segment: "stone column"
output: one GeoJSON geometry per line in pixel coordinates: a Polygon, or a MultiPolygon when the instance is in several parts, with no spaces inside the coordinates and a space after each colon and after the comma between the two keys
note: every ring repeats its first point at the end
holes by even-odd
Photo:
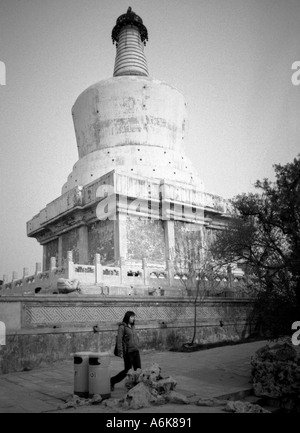
{"type": "MultiPolygon", "coordinates": [[[[26,279],[29,275],[29,269],[25,267],[23,269],[23,278],[21,290],[21,293],[23,296],[24,292],[24,291],[26,287],[26,279]]],[[[37,280],[37,276],[35,276],[35,280],[37,280]]]]}
{"type": "Polygon", "coordinates": [[[59,236],[58,239],[58,267],[62,267],[63,265],[63,249],[62,240],[62,236],[59,236]]]}
{"type": "Polygon", "coordinates": [[[115,256],[115,260],[120,260],[121,256],[125,261],[127,257],[127,225],[126,216],[118,214],[117,218],[114,222],[114,238],[115,256]]]}
{"type": "Polygon", "coordinates": [[[88,227],[85,225],[79,227],[79,239],[78,243],[79,259],[79,264],[82,264],[87,265],[88,263],[88,227]]]}
{"type": "Polygon", "coordinates": [[[36,262],[35,267],[35,278],[36,282],[39,274],[39,273],[43,272],[42,271],[41,263],[40,262],[36,262]]]}
{"type": "MultiPolygon", "coordinates": [[[[46,264],[47,258],[46,254],[47,246],[45,245],[43,245],[43,266],[42,268],[44,273],[46,270],[46,264]]],[[[50,265],[49,268],[50,270],[50,265]]]]}
{"type": "Polygon", "coordinates": [[[121,256],[119,260],[120,266],[120,284],[124,284],[126,282],[127,274],[127,269],[125,265],[125,259],[121,256]]]}
{"type": "Polygon", "coordinates": [[[95,284],[100,284],[103,278],[103,273],[100,258],[101,260],[100,254],[96,253],[94,257],[95,275],[95,284]]]}
{"type": "Polygon", "coordinates": [[[74,268],[73,255],[72,251],[67,251],[66,268],[67,266],[67,278],[69,279],[73,279],[74,277],[74,268]]]}

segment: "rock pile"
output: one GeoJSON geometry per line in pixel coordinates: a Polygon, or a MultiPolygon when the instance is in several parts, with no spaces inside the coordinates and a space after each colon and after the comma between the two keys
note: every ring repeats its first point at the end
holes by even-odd
{"type": "Polygon", "coordinates": [[[148,407],[152,405],[161,405],[166,403],[183,404],[189,404],[187,397],[175,391],[177,383],[172,377],[161,377],[161,367],[156,363],[146,370],[137,369],[136,371],[130,370],[127,375],[125,386],[129,390],[120,402],[121,407],[125,409],[138,409],[144,407],[148,407]]]}
{"type": "Polygon", "coordinates": [[[241,413],[270,413],[269,411],[263,408],[257,404],[253,404],[249,402],[239,401],[228,401],[224,410],[228,412],[241,413]]]}
{"type": "Polygon", "coordinates": [[[291,400],[295,403],[294,405],[298,406],[300,411],[300,355],[296,348],[291,344],[290,339],[284,339],[273,344],[269,344],[258,350],[251,360],[252,369],[253,385],[254,392],[256,396],[265,397],[276,399],[280,402],[279,406],[287,405],[291,408],[291,400]]]}

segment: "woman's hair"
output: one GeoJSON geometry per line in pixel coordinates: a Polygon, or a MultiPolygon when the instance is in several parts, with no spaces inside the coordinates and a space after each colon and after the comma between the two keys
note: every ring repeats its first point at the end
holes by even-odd
{"type": "Polygon", "coordinates": [[[129,323],[129,319],[131,316],[135,316],[135,313],[132,311],[127,311],[124,316],[123,321],[123,322],[127,324],[129,323]]]}

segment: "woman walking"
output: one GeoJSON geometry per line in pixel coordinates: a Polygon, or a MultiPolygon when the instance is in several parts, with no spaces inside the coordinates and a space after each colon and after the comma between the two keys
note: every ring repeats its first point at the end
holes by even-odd
{"type": "Polygon", "coordinates": [[[132,368],[136,370],[141,367],[140,353],[138,347],[138,337],[135,328],[135,313],[131,311],[127,311],[124,316],[123,320],[119,325],[117,338],[118,354],[124,361],[124,368],[121,372],[114,376],[110,378],[111,384],[111,389],[113,392],[115,384],[123,380],[126,376],[128,371],[132,368]]]}

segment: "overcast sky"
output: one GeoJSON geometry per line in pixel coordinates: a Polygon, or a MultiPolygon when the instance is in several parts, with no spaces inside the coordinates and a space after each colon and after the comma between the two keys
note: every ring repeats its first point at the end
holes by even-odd
{"type": "Polygon", "coordinates": [[[186,151],[204,182],[206,191],[229,198],[239,193],[253,191],[253,183],[258,179],[273,178],[273,164],[291,162],[300,152],[300,87],[292,84],[292,64],[300,59],[300,0],[61,0],[0,0],[0,60],[6,64],[6,85],[0,85],[0,129],[1,149],[0,172],[1,194],[0,229],[0,278],[16,269],[21,277],[23,267],[28,267],[33,274],[36,262],[42,261],[42,248],[37,241],[26,237],[26,222],[61,194],[61,189],[78,158],[71,108],[79,94],[93,83],[112,76],[116,49],[111,40],[111,31],[118,16],[126,12],[129,5],[142,18],[148,30],[149,40],[145,49],[150,75],[174,86],[185,95],[189,112],[189,132],[187,136],[186,151]]]}

